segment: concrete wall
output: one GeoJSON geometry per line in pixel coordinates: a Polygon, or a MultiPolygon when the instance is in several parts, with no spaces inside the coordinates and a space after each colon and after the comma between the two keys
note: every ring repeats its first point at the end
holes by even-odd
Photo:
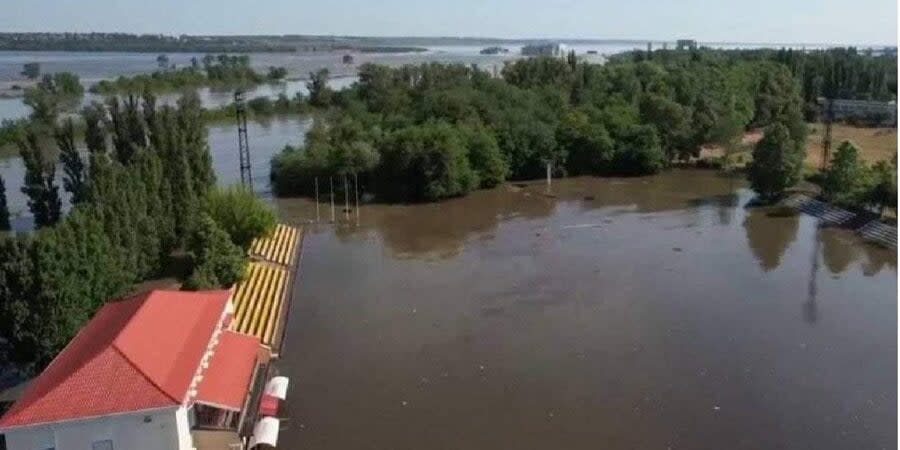
{"type": "Polygon", "coordinates": [[[51,448],[58,450],[91,450],[94,442],[105,440],[112,440],[114,450],[191,450],[192,446],[187,413],[184,408],[173,408],[151,412],[109,416],[93,419],[58,423],[49,425],[24,428],[5,432],[8,450],[45,450],[51,448]]]}

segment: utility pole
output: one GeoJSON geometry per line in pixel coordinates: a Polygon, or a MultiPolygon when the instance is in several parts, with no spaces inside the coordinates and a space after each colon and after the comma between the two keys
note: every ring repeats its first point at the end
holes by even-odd
{"type": "Polygon", "coordinates": [[[239,165],[242,184],[250,187],[251,191],[253,185],[251,169],[250,154],[247,129],[247,124],[246,111],[244,102],[243,91],[239,89],[234,92],[234,100],[238,131],[239,157],[239,165]]]}
{"type": "Polygon", "coordinates": [[[344,174],[343,177],[344,183],[345,205],[345,220],[349,220],[349,195],[348,182],[346,174],[344,174]]]}
{"type": "Polygon", "coordinates": [[[832,125],[834,114],[833,99],[829,98],[826,98],[824,107],[825,111],[824,117],[825,121],[825,127],[823,139],[822,171],[823,170],[827,169],[829,155],[832,144],[832,125]]]}
{"type": "Polygon", "coordinates": [[[335,221],[335,215],[334,196],[333,183],[333,179],[330,175],[329,180],[330,188],[331,194],[330,192],[331,212],[331,222],[334,223],[335,221]]]}

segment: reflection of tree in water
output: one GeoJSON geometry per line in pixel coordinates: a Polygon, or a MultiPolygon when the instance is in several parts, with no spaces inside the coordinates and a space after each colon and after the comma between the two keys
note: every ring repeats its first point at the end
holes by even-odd
{"type": "Polygon", "coordinates": [[[717,213],[720,225],[727,226],[731,224],[736,208],[739,204],[739,196],[736,191],[733,193],[719,197],[719,202],[717,202],[717,213]]]}
{"type": "Polygon", "coordinates": [[[814,244],[811,259],[811,266],[808,284],[807,300],[804,304],[803,310],[804,314],[804,319],[809,323],[816,323],[818,318],[817,297],[817,279],[819,268],[819,255],[822,244],[821,236],[824,230],[821,227],[821,223],[817,223],[817,232],[814,237],[814,244]]]}
{"type": "Polygon", "coordinates": [[[698,199],[721,210],[720,215],[730,215],[740,201],[734,191],[734,182],[707,171],[674,171],[652,177],[630,178],[613,178],[579,177],[554,181],[551,197],[547,196],[545,182],[513,183],[491,190],[473,192],[467,196],[436,203],[404,205],[368,204],[362,211],[361,227],[349,226],[336,227],[336,235],[343,240],[351,239],[358,231],[373,230],[379,234],[387,247],[400,257],[417,258],[448,258],[459,254],[467,240],[480,235],[489,235],[501,222],[515,218],[537,218],[551,216],[558,202],[578,201],[584,209],[634,205],[637,212],[655,212],[691,208],[696,209],[698,199]]]}
{"type": "Polygon", "coordinates": [[[623,206],[639,213],[650,213],[679,210],[697,210],[701,207],[716,207],[721,221],[730,221],[730,216],[739,202],[736,191],[740,182],[710,171],[687,171],[675,170],[651,177],[625,178],[604,178],[580,177],[563,180],[554,186],[554,192],[557,197],[564,199],[582,199],[581,208],[587,210],[623,206]]]}
{"type": "Polygon", "coordinates": [[[896,251],[880,247],[874,244],[862,242],[851,231],[834,229],[821,229],[818,234],[819,238],[822,242],[823,249],[822,253],[825,264],[831,273],[836,274],[845,272],[852,263],[864,257],[862,264],[862,271],[865,276],[872,276],[887,268],[896,269],[896,251]]]}
{"type": "Polygon", "coordinates": [[[724,194],[715,195],[708,197],[699,198],[691,200],[691,204],[699,207],[704,206],[715,208],[715,210],[719,225],[726,226],[730,225],[737,207],[740,203],[740,197],[737,191],[724,194]]]}
{"type": "Polygon", "coordinates": [[[534,218],[550,216],[555,207],[555,200],[538,194],[502,187],[494,190],[475,192],[464,198],[451,199],[443,202],[408,205],[367,205],[362,211],[361,229],[354,226],[340,226],[335,229],[336,236],[343,241],[351,239],[359,230],[374,230],[381,236],[385,245],[397,256],[403,258],[428,258],[447,259],[459,254],[467,240],[493,231],[500,222],[517,217],[534,218]]]}
{"type": "Polygon", "coordinates": [[[771,208],[758,207],[749,209],[744,223],[748,244],[763,270],[767,272],[776,268],[780,265],[782,257],[789,246],[796,238],[799,226],[799,219],[796,214],[785,215],[772,213],[777,212],[771,208]]]}
{"type": "Polygon", "coordinates": [[[866,276],[872,276],[878,273],[887,267],[891,268],[892,270],[896,271],[897,267],[896,251],[876,246],[876,245],[867,243],[862,246],[867,259],[863,262],[863,274],[866,276]]]}
{"type": "Polygon", "coordinates": [[[821,243],[822,247],[822,254],[825,265],[832,274],[839,274],[847,270],[851,263],[859,257],[858,251],[856,243],[849,240],[852,236],[849,235],[849,231],[845,231],[836,229],[820,228],[817,233],[817,243],[821,243]]]}

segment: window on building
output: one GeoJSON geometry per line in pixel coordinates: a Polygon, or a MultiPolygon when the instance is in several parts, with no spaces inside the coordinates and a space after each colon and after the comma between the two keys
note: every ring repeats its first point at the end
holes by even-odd
{"type": "Polygon", "coordinates": [[[100,440],[102,441],[97,441],[93,442],[92,446],[92,450],[113,450],[113,444],[112,440],[100,440]]]}

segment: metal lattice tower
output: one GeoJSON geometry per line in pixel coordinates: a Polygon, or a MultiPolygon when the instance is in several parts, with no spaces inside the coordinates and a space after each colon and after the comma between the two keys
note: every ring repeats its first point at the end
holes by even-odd
{"type": "Polygon", "coordinates": [[[829,155],[832,144],[832,124],[834,117],[834,103],[832,98],[825,99],[824,111],[825,131],[824,129],[823,144],[822,169],[827,169],[829,155]]]}
{"type": "Polygon", "coordinates": [[[242,184],[249,186],[252,190],[252,177],[249,145],[248,140],[246,110],[244,102],[243,91],[237,90],[234,95],[234,99],[238,131],[239,156],[239,160],[241,179],[242,184]]]}

